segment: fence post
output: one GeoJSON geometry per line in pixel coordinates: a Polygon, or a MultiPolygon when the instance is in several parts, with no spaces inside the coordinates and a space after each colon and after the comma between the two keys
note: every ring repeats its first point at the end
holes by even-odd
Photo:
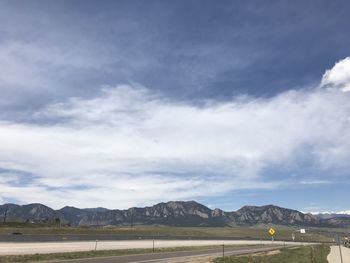
{"type": "Polygon", "coordinates": [[[223,242],[222,248],[222,252],[223,262],[225,263],[225,247],[223,242]]]}
{"type": "Polygon", "coordinates": [[[98,250],[97,249],[97,244],[98,240],[95,240],[95,246],[94,251],[98,250]]]}

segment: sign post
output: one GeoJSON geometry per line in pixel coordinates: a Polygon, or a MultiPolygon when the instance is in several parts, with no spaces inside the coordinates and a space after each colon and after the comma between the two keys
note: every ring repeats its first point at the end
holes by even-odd
{"type": "Polygon", "coordinates": [[[271,236],[271,240],[274,241],[274,236],[276,232],[275,229],[271,228],[268,230],[269,235],[271,236]]]}

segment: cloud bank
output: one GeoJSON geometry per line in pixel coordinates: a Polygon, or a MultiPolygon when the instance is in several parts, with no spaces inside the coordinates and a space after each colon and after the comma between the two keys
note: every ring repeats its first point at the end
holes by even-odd
{"type": "Polygon", "coordinates": [[[290,90],[268,99],[248,97],[239,97],[224,101],[203,101],[194,103],[174,101],[163,97],[138,84],[120,85],[113,87],[107,86],[102,89],[100,95],[90,99],[74,97],[62,102],[49,105],[24,121],[0,121],[0,200],[15,200],[20,203],[33,202],[43,202],[54,207],[59,207],[67,204],[83,207],[99,206],[124,208],[134,205],[142,205],[174,199],[189,199],[206,196],[214,196],[241,189],[271,189],[295,182],[331,182],[333,177],[342,176],[341,171],[350,167],[350,92],[350,58],[345,58],[325,73],[319,87],[300,90],[290,90]],[[272,176],[265,172],[278,167],[280,171],[295,171],[302,162],[307,162],[319,175],[292,175],[287,172],[272,176]],[[322,171],[332,171],[325,179],[322,171]]]}

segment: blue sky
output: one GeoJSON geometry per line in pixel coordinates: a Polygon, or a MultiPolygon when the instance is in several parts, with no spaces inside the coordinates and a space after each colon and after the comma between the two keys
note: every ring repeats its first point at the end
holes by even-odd
{"type": "Polygon", "coordinates": [[[337,211],[350,209],[345,197],[350,186],[350,64],[349,3],[345,1],[160,1],[0,1],[0,202],[30,203],[41,202],[56,208],[64,206],[124,208],[132,206],[142,206],[170,200],[196,200],[212,207],[233,210],[247,204],[254,205],[273,204],[308,211],[337,211]]]}

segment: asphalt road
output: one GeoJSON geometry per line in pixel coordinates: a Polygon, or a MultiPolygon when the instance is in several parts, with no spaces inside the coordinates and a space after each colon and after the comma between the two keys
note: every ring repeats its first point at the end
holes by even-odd
{"type": "MultiPolygon", "coordinates": [[[[176,262],[191,262],[196,259],[203,258],[214,258],[222,256],[222,248],[217,248],[213,249],[208,249],[188,251],[184,251],[164,253],[157,253],[134,255],[96,258],[73,260],[53,261],[49,261],[55,263],[70,262],[79,263],[77,262],[96,263],[137,263],[176,262]]],[[[246,247],[234,248],[225,248],[225,256],[237,255],[250,254],[260,252],[270,251],[274,250],[279,249],[284,246],[271,246],[267,247],[253,248],[246,247]]]]}
{"type": "Polygon", "coordinates": [[[10,233],[6,234],[2,233],[0,236],[0,243],[5,242],[50,242],[73,241],[82,241],[103,240],[107,241],[126,240],[148,240],[154,238],[158,240],[199,240],[197,239],[206,240],[254,240],[256,239],[247,237],[213,236],[177,236],[155,235],[132,235],[110,234],[19,234],[15,235],[10,233]]]}
{"type": "Polygon", "coordinates": [[[21,234],[17,235],[9,234],[0,234],[0,242],[50,242],[73,241],[80,241],[103,240],[107,241],[126,240],[139,240],[141,239],[145,240],[154,238],[160,240],[199,240],[197,239],[206,240],[216,240],[220,239],[227,240],[255,240],[252,238],[247,238],[214,236],[202,237],[204,236],[176,236],[154,235],[132,235],[110,234],[21,234]]]}

